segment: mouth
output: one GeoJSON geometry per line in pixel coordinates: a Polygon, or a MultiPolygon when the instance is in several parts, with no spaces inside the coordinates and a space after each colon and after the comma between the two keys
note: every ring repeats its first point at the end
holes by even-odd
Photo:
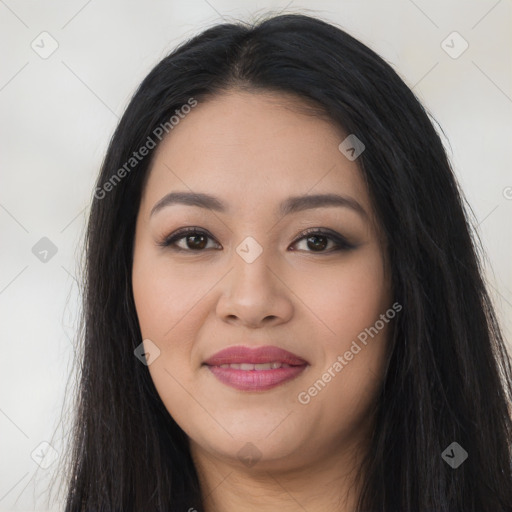
{"type": "Polygon", "coordinates": [[[274,346],[268,346],[252,348],[241,346],[235,346],[223,350],[215,354],[203,363],[219,381],[238,390],[249,391],[262,391],[271,389],[295,378],[303,372],[308,365],[308,362],[292,353],[274,346]]]}

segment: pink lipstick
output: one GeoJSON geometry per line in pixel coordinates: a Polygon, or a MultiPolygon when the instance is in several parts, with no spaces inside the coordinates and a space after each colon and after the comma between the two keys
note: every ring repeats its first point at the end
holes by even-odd
{"type": "Polygon", "coordinates": [[[212,356],[204,362],[215,377],[225,384],[239,390],[252,391],[262,391],[270,389],[286,382],[298,376],[308,365],[307,361],[287,351],[274,346],[266,346],[251,348],[243,346],[234,346],[222,350],[212,356]]]}

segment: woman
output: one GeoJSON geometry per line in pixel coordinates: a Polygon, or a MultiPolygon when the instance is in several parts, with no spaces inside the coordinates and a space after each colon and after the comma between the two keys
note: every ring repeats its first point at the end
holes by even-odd
{"type": "Polygon", "coordinates": [[[281,15],[251,26],[232,24],[217,25],[185,43],[158,64],[139,87],[120,122],[108,150],[95,190],[88,230],[83,354],[66,510],[182,510],[497,511],[512,510],[511,424],[512,369],[482,276],[461,195],[440,140],[420,103],[389,65],[359,41],[326,22],[303,15],[281,15]]]}

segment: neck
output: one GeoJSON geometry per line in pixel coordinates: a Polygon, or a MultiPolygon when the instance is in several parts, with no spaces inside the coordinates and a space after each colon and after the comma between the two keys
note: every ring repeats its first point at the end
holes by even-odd
{"type": "Polygon", "coordinates": [[[212,457],[191,441],[191,451],[199,478],[205,512],[251,512],[255,511],[262,512],[296,512],[300,510],[330,512],[351,512],[355,511],[360,488],[356,476],[360,461],[361,450],[346,450],[341,456],[339,451],[333,450],[331,456],[325,456],[308,464],[302,463],[299,467],[282,468],[278,470],[272,469],[272,464],[260,461],[249,469],[238,461],[223,460],[212,457]]]}

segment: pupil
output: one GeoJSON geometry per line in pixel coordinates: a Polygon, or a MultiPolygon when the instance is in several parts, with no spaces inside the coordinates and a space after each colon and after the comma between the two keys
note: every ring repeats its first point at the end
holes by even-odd
{"type": "Polygon", "coordinates": [[[187,242],[190,242],[191,239],[195,240],[191,243],[193,244],[188,244],[190,248],[195,249],[201,249],[205,247],[206,245],[205,241],[206,237],[205,236],[201,234],[196,234],[198,235],[189,235],[187,238],[187,242]],[[197,244],[197,239],[201,239],[199,238],[203,239],[198,243],[197,244]]]}
{"type": "Polygon", "coordinates": [[[310,248],[313,248],[314,250],[319,249],[325,249],[326,245],[326,240],[327,240],[325,236],[321,236],[316,235],[308,237],[307,241],[309,245],[310,241],[312,245],[312,247],[308,245],[309,249],[310,248]],[[319,238],[323,242],[318,243],[319,238]]]}

